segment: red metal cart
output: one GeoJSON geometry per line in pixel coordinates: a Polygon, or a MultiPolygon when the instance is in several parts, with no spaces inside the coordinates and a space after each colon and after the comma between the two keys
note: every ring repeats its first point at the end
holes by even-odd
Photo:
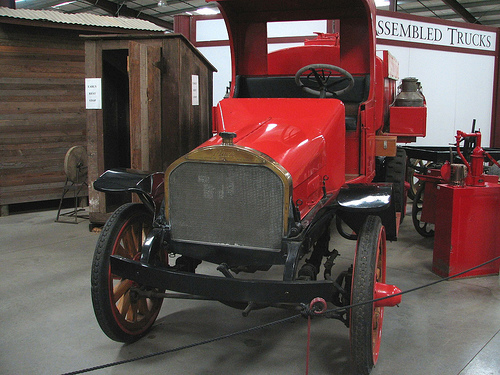
{"type": "MultiPolygon", "coordinates": [[[[498,157],[498,150],[488,149],[489,153],[480,147],[481,139],[480,132],[466,133],[457,131],[455,151],[450,153],[439,149],[450,155],[454,163],[445,162],[440,169],[429,169],[423,174],[414,174],[422,182],[414,199],[412,213],[413,222],[416,229],[422,236],[429,237],[435,236],[433,256],[433,272],[444,277],[451,276],[488,261],[500,255],[500,188],[497,175],[484,174],[484,162],[499,165],[493,156],[498,157]],[[465,147],[469,152],[462,152],[461,141],[468,143],[465,147]]],[[[482,275],[498,274],[500,262],[494,262],[460,276],[467,277],[482,275]]],[[[432,149],[416,152],[410,148],[409,154],[415,157],[435,158],[436,164],[442,161],[432,149]]]]}

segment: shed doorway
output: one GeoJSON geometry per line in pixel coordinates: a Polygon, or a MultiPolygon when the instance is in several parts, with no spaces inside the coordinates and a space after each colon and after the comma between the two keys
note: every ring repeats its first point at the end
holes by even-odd
{"type": "MultiPolygon", "coordinates": [[[[104,160],[104,169],[131,168],[130,145],[129,85],[128,66],[128,62],[129,54],[128,49],[121,49],[117,50],[102,50],[103,117],[103,138],[104,160]]],[[[112,212],[121,205],[131,201],[131,193],[115,193],[113,194],[106,194],[106,212],[112,212]]]]}

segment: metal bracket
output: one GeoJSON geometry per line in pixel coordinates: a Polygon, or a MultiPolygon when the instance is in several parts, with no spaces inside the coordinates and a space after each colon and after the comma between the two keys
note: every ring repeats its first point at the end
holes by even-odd
{"type": "Polygon", "coordinates": [[[302,242],[286,241],[287,254],[283,276],[283,281],[293,281],[295,277],[297,269],[300,249],[302,245],[302,242]]]}

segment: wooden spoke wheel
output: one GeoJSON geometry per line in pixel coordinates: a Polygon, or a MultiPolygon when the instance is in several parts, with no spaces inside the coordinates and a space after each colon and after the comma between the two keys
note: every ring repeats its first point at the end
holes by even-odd
{"type": "MultiPolygon", "coordinates": [[[[382,225],[381,220],[378,216],[368,216],[359,233],[354,263],[351,291],[351,305],[372,300],[377,296],[377,288],[385,287],[386,271],[386,242],[385,229],[382,225]]],[[[384,307],[372,302],[352,308],[350,314],[350,334],[351,356],[356,374],[360,375],[369,374],[371,370],[377,361],[380,347],[384,307]]]]}
{"type": "Polygon", "coordinates": [[[131,286],[139,287],[132,281],[121,278],[111,273],[109,261],[111,255],[117,255],[136,260],[140,259],[142,245],[152,227],[153,216],[144,205],[131,203],[122,206],[116,210],[106,223],[100,235],[93,258],[91,281],[91,291],[94,310],[98,323],[105,334],[115,341],[126,342],[132,342],[143,336],[152,326],[160,310],[163,299],[147,298],[141,298],[131,292],[131,286]]]}
{"type": "Polygon", "coordinates": [[[434,224],[429,223],[421,221],[421,216],[423,207],[425,186],[425,182],[423,182],[417,191],[417,192],[413,201],[412,210],[412,218],[414,226],[418,233],[424,237],[433,237],[435,233],[434,228],[434,224]]]}
{"type": "Polygon", "coordinates": [[[407,174],[406,178],[410,185],[410,189],[408,191],[408,195],[410,199],[414,200],[417,192],[423,182],[418,178],[414,176],[416,172],[424,174],[427,169],[431,167],[432,161],[425,161],[427,160],[409,158],[408,161],[407,174]]]}
{"type": "Polygon", "coordinates": [[[64,164],[64,171],[69,181],[70,181],[76,184],[80,184],[86,182],[88,174],[88,169],[87,152],[85,147],[81,146],[74,146],[69,149],[65,155],[64,164]]]}

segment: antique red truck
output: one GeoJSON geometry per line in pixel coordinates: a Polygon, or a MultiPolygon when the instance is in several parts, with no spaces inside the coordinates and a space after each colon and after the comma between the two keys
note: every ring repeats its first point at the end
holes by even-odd
{"type": "Polygon", "coordinates": [[[408,141],[425,134],[426,107],[416,79],[406,80],[413,86],[396,101],[398,62],[387,52],[376,54],[375,7],[373,0],[221,0],[217,2],[227,26],[232,54],[232,80],[229,95],[213,109],[215,136],[170,165],[164,173],[147,173],[113,170],[105,172],[92,186],[101,192],[128,191],[137,193],[143,203],[129,203],[117,209],[104,226],[96,248],[92,269],[92,298],[96,317],[103,331],[112,339],[125,342],[136,340],[147,332],[154,323],[164,298],[201,298],[219,301],[248,313],[252,310],[268,306],[300,306],[318,298],[341,308],[356,305],[327,315],[344,322],[350,329],[352,359],[356,373],[368,374],[378,359],[384,307],[400,303],[399,288],[386,283],[386,239],[395,240],[405,207],[405,154],[396,145],[397,140],[408,141]],[[269,22],[323,20],[333,29],[306,40],[303,46],[287,48],[269,53],[267,27],[269,22]],[[358,242],[351,268],[336,273],[332,270],[337,251],[329,249],[331,222],[336,222],[341,234],[358,242]],[[267,271],[273,266],[283,268],[281,279],[239,278],[241,272],[267,271]],[[200,262],[211,263],[221,276],[196,273],[200,262]],[[385,296],[389,298],[375,302],[371,300],[385,296]],[[325,280],[318,280],[321,268],[325,280]]]}

